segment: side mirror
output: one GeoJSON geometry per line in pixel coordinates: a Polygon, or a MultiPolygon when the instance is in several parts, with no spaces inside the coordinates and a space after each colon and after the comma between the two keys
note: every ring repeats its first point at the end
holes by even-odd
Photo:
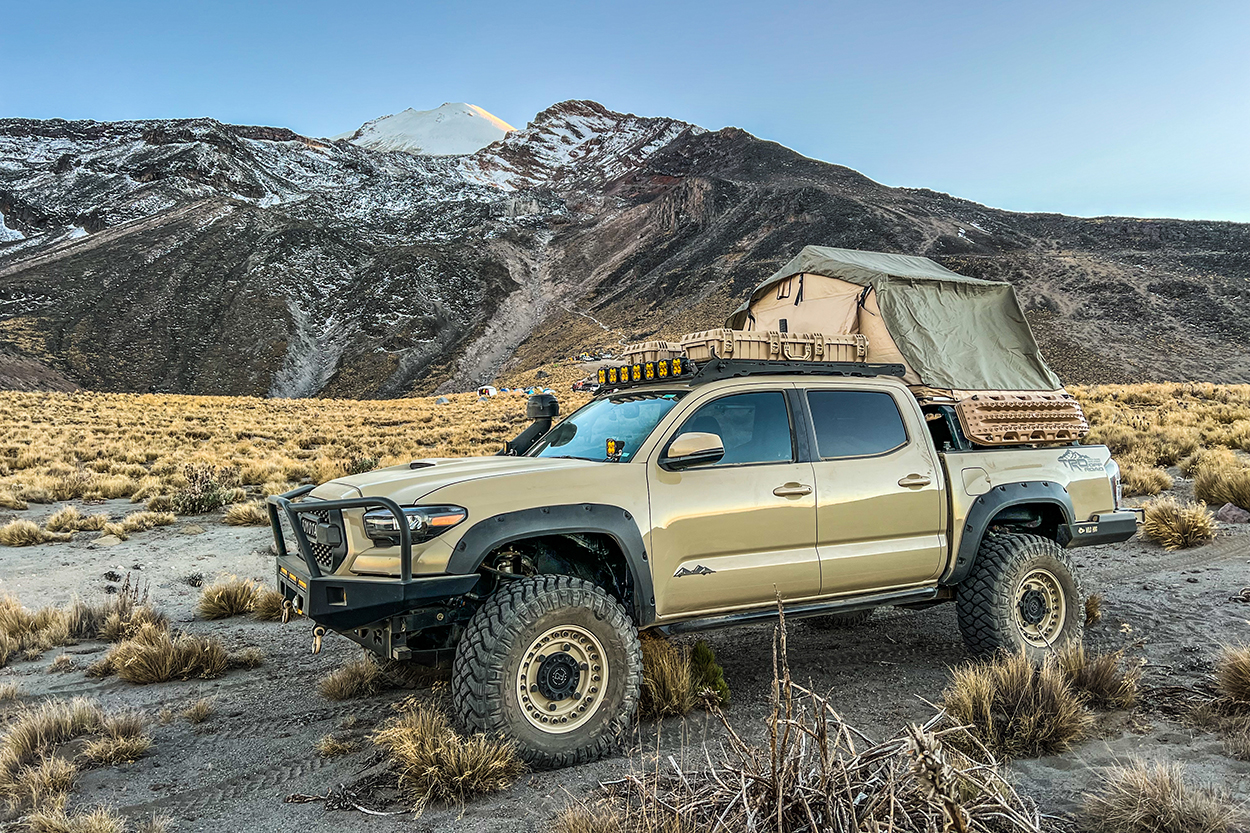
{"type": "Polygon", "coordinates": [[[659,460],[660,466],[668,470],[681,470],[695,466],[715,463],[724,457],[723,441],[716,433],[688,432],[679,435],[670,443],[666,455],[659,460]]]}

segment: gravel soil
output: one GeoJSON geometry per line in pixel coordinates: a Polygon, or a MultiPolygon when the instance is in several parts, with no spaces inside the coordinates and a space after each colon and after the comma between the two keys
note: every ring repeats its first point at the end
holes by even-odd
{"type": "MultiPolygon", "coordinates": [[[[323,796],[338,785],[387,780],[385,765],[365,737],[402,697],[445,698],[445,684],[395,691],[341,704],[320,697],[315,684],[322,676],[361,653],[353,642],[329,635],[320,654],[312,654],[311,624],[301,619],[285,625],[236,618],[213,622],[196,619],[193,578],[231,574],[272,582],[268,528],[224,526],[215,518],[181,518],[176,526],[134,534],[128,541],[106,544],[94,533],[80,533],[69,543],[0,549],[0,592],[17,596],[28,608],[66,602],[75,595],[93,600],[126,575],[148,587],[153,600],[181,630],[217,636],[232,650],[253,646],[265,651],[267,663],[253,670],[233,670],[218,679],[135,686],[113,678],[90,680],[81,670],[103,654],[105,644],[90,641],[49,652],[37,660],[16,660],[0,672],[0,682],[17,681],[24,703],[51,696],[89,696],[108,707],[140,709],[152,718],[153,748],[138,763],[84,772],[73,792],[72,806],[112,805],[135,820],[155,814],[172,816],[178,831],[268,830],[505,831],[549,830],[552,817],[572,800],[592,798],[598,782],[617,778],[655,751],[701,759],[703,742],[715,744],[723,730],[705,714],[639,725],[630,749],[611,759],[571,769],[526,775],[509,791],[458,807],[431,806],[423,814],[371,815],[352,809],[332,809],[322,801],[288,802],[290,796],[323,796]],[[201,697],[215,698],[217,713],[196,727],[179,718],[163,725],[154,719],[162,709],[180,710],[201,697]],[[358,750],[342,757],[322,759],[313,745],[328,732],[357,740],[358,750]],[[79,670],[47,674],[50,662],[62,651],[73,658],[79,670]]],[[[1209,682],[1218,645],[1250,638],[1250,605],[1232,600],[1250,581],[1250,525],[1223,525],[1215,542],[1175,554],[1143,541],[1073,551],[1087,591],[1103,594],[1103,620],[1087,629],[1087,643],[1097,650],[1119,650],[1145,660],[1146,688],[1209,682]]],[[[792,676],[830,694],[846,719],[875,739],[885,739],[910,722],[928,718],[950,677],[950,668],[969,659],[959,638],[952,604],[917,612],[883,610],[851,631],[826,631],[802,622],[790,623],[789,652],[792,676]]],[[[1194,778],[1223,784],[1250,803],[1250,764],[1227,757],[1217,736],[1169,720],[1149,696],[1135,712],[1100,715],[1096,737],[1063,756],[1016,762],[1010,768],[1021,791],[1058,818],[1073,812],[1102,767],[1137,756],[1183,761],[1194,778]]],[[[727,716],[743,735],[762,738],[772,677],[772,626],[754,625],[704,635],[721,660],[734,696],[727,716]]],[[[390,812],[406,809],[386,790],[362,793],[362,805],[390,812]]],[[[4,513],[39,521],[59,506],[4,513]]],[[[113,501],[103,509],[119,513],[130,506],[113,501]]]]}

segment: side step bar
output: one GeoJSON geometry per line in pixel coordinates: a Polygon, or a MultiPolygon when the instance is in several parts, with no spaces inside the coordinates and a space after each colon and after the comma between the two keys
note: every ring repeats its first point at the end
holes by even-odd
{"type": "MultiPolygon", "coordinates": [[[[853,612],[884,606],[926,607],[952,597],[948,591],[952,588],[928,587],[917,590],[895,591],[851,598],[785,606],[784,612],[787,618],[803,618],[813,616],[853,612]]],[[[777,607],[773,606],[745,612],[688,620],[660,627],[663,632],[675,634],[693,632],[771,620],[778,617],[777,607]]]]}

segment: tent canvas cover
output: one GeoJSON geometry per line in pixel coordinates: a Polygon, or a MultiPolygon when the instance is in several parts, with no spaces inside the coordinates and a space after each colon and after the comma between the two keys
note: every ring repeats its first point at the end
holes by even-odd
{"type": "Polygon", "coordinates": [[[928,258],[809,245],[757,288],[725,323],[730,329],[849,334],[860,333],[868,337],[868,363],[904,363],[906,383],[949,391],[1057,391],[1063,386],[1044,361],[1011,284],[958,275],[928,258]]]}

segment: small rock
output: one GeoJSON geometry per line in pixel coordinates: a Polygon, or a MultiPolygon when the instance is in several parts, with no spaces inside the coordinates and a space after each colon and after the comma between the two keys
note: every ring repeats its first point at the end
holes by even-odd
{"type": "Polygon", "coordinates": [[[206,532],[205,528],[197,524],[190,524],[180,529],[179,532],[186,535],[198,535],[206,532]]]}
{"type": "Polygon", "coordinates": [[[450,403],[450,400],[446,397],[439,396],[435,401],[435,404],[445,405],[450,403]]]}
{"type": "Polygon", "coordinates": [[[536,371],[535,378],[539,380],[549,378],[550,374],[542,369],[536,371]]]}
{"type": "Polygon", "coordinates": [[[103,576],[104,580],[110,582],[116,582],[122,580],[122,575],[115,570],[109,570],[103,576]]]}
{"type": "Polygon", "coordinates": [[[112,535],[105,535],[95,540],[94,543],[101,546],[111,546],[122,543],[121,539],[112,535]]]}
{"type": "Polygon", "coordinates": [[[1225,503],[1215,514],[1216,520],[1226,523],[1250,523],[1250,512],[1235,505],[1230,503],[1225,503]]]}
{"type": "Polygon", "coordinates": [[[1200,581],[1196,578],[1190,577],[1185,580],[1189,583],[1197,583],[1200,581]]]}

